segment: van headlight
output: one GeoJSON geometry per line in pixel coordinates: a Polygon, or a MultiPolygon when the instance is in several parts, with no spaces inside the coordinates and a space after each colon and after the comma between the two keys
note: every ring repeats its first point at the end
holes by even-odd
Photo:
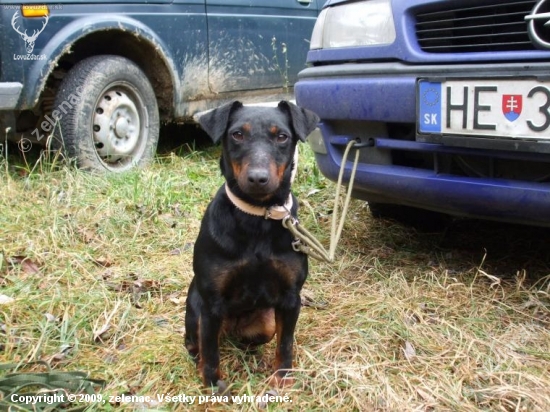
{"type": "Polygon", "coordinates": [[[390,0],[367,0],[326,8],[321,12],[316,22],[311,38],[310,49],[336,48],[345,47],[392,44],[396,37],[395,28],[390,0]]]}

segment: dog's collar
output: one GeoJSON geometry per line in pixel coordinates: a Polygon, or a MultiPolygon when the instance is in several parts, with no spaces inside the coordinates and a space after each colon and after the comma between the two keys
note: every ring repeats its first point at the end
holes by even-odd
{"type": "Polygon", "coordinates": [[[235,207],[245,213],[256,216],[264,217],[265,219],[280,220],[284,219],[286,216],[290,215],[290,211],[293,205],[292,193],[291,193],[283,206],[276,205],[268,207],[255,206],[245,202],[234,194],[226,183],[225,186],[225,190],[228,197],[235,207]]]}

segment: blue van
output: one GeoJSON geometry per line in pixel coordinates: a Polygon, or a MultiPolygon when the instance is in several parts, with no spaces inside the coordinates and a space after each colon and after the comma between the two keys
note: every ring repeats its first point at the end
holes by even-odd
{"type": "MultiPolygon", "coordinates": [[[[329,0],[319,16],[312,36],[307,68],[300,73],[295,89],[297,103],[316,112],[322,120],[319,133],[310,138],[321,173],[336,181],[345,145],[352,139],[362,144],[354,191],[355,197],[367,200],[374,216],[418,216],[445,214],[550,227],[550,0],[369,0],[359,1],[329,0]]],[[[348,177],[352,165],[349,161],[345,166],[348,177]]]]}

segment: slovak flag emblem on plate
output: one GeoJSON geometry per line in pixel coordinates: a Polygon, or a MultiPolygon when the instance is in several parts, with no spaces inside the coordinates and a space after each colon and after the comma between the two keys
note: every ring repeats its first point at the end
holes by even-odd
{"type": "Polygon", "coordinates": [[[507,120],[512,122],[516,120],[520,115],[522,111],[522,95],[502,94],[502,111],[507,120]]]}

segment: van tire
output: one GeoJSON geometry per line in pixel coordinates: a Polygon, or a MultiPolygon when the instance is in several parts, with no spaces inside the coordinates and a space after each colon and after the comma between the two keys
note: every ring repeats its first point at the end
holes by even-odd
{"type": "Polygon", "coordinates": [[[147,77],[137,65],[124,57],[111,55],[101,55],[88,58],[79,62],[67,73],[57,92],[53,110],[51,116],[56,123],[52,144],[56,148],[62,148],[69,158],[75,160],[78,167],[87,170],[99,172],[123,172],[133,168],[146,166],[154,158],[159,138],[159,114],[157,101],[152,87],[147,77]]]}

